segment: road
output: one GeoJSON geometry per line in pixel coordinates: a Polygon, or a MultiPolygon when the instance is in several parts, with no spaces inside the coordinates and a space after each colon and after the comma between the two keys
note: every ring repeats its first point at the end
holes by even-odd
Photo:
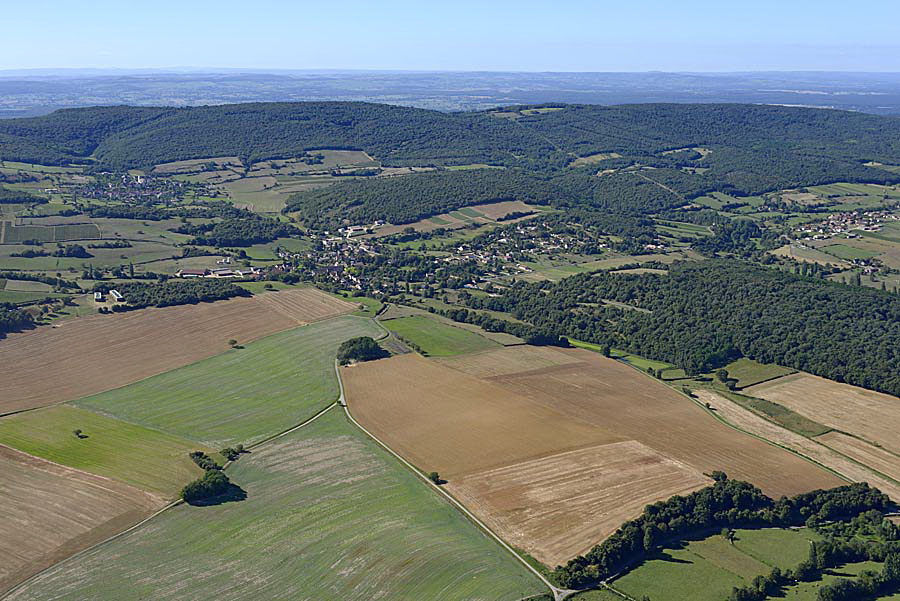
{"type": "Polygon", "coordinates": [[[335,360],[335,370],[340,392],[338,402],[351,422],[380,446],[392,455],[429,486],[448,501],[514,557],[520,563],[528,570],[540,579],[550,590],[554,597],[554,601],[563,601],[578,591],[567,589],[561,589],[556,587],[539,571],[531,565],[510,546],[479,519],[444,489],[430,480],[430,479],[363,426],[354,418],[350,411],[345,397],[339,364],[335,360]]]}

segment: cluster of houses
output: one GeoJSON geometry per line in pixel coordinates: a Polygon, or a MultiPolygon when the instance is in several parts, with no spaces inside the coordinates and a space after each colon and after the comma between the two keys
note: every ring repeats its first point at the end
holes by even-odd
{"type": "Polygon", "coordinates": [[[798,227],[795,233],[803,239],[822,240],[841,234],[847,234],[849,238],[861,237],[853,231],[865,231],[876,232],[880,230],[883,222],[892,220],[900,222],[900,215],[894,214],[887,211],[867,211],[865,212],[846,212],[829,215],[825,220],[804,224],[798,227]]]}

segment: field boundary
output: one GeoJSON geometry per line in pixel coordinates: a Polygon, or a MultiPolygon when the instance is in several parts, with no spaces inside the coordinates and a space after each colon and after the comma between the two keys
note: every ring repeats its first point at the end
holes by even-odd
{"type": "MultiPolygon", "coordinates": [[[[109,543],[145,525],[165,512],[177,506],[184,504],[185,500],[178,498],[139,522],[120,532],[110,537],[76,553],[34,574],[27,579],[16,585],[3,594],[0,599],[5,599],[26,586],[46,572],[57,567],[68,563],[85,554],[109,543]]],[[[335,407],[338,402],[333,402],[324,409],[300,423],[284,431],[256,443],[249,448],[257,448],[262,445],[293,432],[310,424],[335,407]]],[[[229,460],[223,466],[223,470],[235,462],[229,460]]]]}
{"type": "Polygon", "coordinates": [[[538,570],[519,555],[516,551],[453,496],[432,481],[419,470],[364,427],[352,416],[346,400],[338,362],[335,360],[335,372],[338,379],[340,394],[338,402],[351,422],[375,442],[398,460],[432,489],[449,501],[456,508],[491,538],[498,543],[529,571],[538,577],[552,592],[555,601],[562,601],[578,591],[567,589],[560,589],[556,587],[538,570]]]}

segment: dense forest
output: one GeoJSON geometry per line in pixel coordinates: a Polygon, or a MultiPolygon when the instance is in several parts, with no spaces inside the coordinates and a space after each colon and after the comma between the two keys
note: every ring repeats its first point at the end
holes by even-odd
{"type": "Polygon", "coordinates": [[[796,275],[735,260],[722,259],[673,265],[668,275],[600,273],[574,275],[557,283],[516,284],[496,298],[469,298],[471,308],[506,311],[549,332],[627,349],[645,356],[671,362],[692,374],[708,372],[742,356],[803,370],[832,379],[900,396],[900,298],[895,294],[796,275]],[[604,304],[606,299],[647,310],[626,310],[604,304]]]}
{"type": "Polygon", "coordinates": [[[48,203],[48,198],[32,194],[26,191],[10,189],[0,186],[0,204],[23,204],[30,203],[34,204],[41,203],[48,203]]]}
{"type": "Polygon", "coordinates": [[[162,283],[152,284],[136,282],[112,283],[99,283],[94,287],[94,291],[107,292],[114,288],[124,295],[126,305],[114,305],[114,307],[121,307],[125,310],[154,306],[159,307],[207,302],[212,302],[238,296],[251,296],[250,292],[228,280],[216,279],[194,279],[190,280],[170,280],[162,283]]]}
{"type": "Polygon", "coordinates": [[[549,113],[533,114],[513,120],[493,116],[491,112],[453,113],[357,102],[315,102],[307,103],[259,103],[182,108],[100,107],[62,110],[42,117],[0,120],[0,159],[49,164],[89,163],[95,160],[105,169],[138,168],[175,160],[235,155],[246,161],[299,156],[305,151],[326,148],[363,149],[387,165],[451,165],[481,163],[561,170],[577,156],[614,152],[621,156],[616,167],[635,162],[659,167],[695,164],[710,169],[717,179],[748,191],[771,189],[792,182],[810,184],[823,177],[854,181],[854,177],[894,179],[898,176],[863,166],[869,159],[891,164],[900,163],[900,120],[850,112],[736,104],[654,104],[614,106],[570,105],[549,113]],[[664,151],[702,147],[712,152],[686,151],[661,155],[664,151]]]}
{"type": "Polygon", "coordinates": [[[222,247],[246,247],[271,241],[283,237],[297,236],[300,232],[292,225],[263,217],[252,213],[248,213],[235,217],[228,217],[219,222],[194,225],[186,225],[179,227],[176,232],[196,235],[190,243],[197,245],[206,245],[222,247]]]}
{"type": "Polygon", "coordinates": [[[4,338],[7,333],[18,331],[32,327],[34,323],[31,314],[23,310],[17,308],[14,304],[8,303],[0,303],[0,338],[4,338]]]}

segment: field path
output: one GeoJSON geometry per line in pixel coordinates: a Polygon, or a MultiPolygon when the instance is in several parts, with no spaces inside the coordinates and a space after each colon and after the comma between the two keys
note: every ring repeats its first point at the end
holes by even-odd
{"type": "Polygon", "coordinates": [[[344,410],[349,420],[358,428],[424,481],[430,487],[445,498],[456,508],[512,555],[528,570],[537,576],[553,593],[555,601],[562,601],[579,591],[567,589],[560,589],[554,586],[545,576],[526,561],[509,545],[444,489],[430,480],[426,475],[412,465],[385,443],[360,424],[352,415],[347,404],[346,400],[338,362],[335,361],[335,372],[338,380],[340,393],[338,403],[344,410]]]}
{"type": "Polygon", "coordinates": [[[813,439],[807,438],[771,422],[713,391],[697,390],[693,392],[701,401],[708,402],[719,418],[731,425],[793,452],[811,461],[824,467],[848,480],[858,482],[867,482],[887,494],[895,501],[900,500],[900,483],[893,480],[833,449],[813,439]]]}

